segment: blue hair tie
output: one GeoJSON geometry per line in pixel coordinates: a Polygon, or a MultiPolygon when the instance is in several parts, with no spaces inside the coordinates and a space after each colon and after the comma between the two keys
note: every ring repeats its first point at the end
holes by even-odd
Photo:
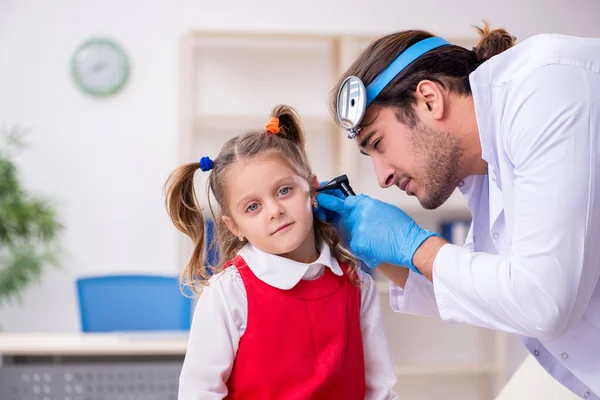
{"type": "Polygon", "coordinates": [[[213,161],[207,156],[205,156],[201,158],[199,163],[200,165],[200,169],[204,172],[212,170],[213,166],[214,166],[213,161]]]}

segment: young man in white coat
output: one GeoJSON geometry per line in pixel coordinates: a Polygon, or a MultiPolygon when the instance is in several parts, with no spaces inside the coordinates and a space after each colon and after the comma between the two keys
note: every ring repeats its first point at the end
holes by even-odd
{"type": "Polygon", "coordinates": [[[327,191],[318,195],[319,212],[347,233],[351,249],[371,267],[379,267],[392,281],[391,301],[394,311],[436,316],[448,321],[475,325],[521,335],[526,348],[553,377],[581,398],[600,399],[600,154],[600,40],[541,34],[515,45],[515,38],[503,30],[490,30],[486,24],[479,45],[469,51],[423,31],[402,31],[377,39],[352,63],[332,93],[332,108],[339,121],[363,153],[371,158],[381,187],[396,186],[417,199],[425,209],[435,209],[444,203],[457,187],[464,194],[473,217],[466,246],[451,245],[436,234],[422,229],[403,210],[364,195],[347,197],[327,191]]]}

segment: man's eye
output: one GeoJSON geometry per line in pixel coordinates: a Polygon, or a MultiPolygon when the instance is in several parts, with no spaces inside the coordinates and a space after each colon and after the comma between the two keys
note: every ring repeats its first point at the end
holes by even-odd
{"type": "Polygon", "coordinates": [[[372,145],[373,149],[377,150],[378,144],[380,143],[381,139],[378,139],[374,141],[372,145]]]}

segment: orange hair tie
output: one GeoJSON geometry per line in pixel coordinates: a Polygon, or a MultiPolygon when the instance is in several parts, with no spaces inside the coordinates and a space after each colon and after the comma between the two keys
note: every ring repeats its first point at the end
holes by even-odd
{"type": "Polygon", "coordinates": [[[265,127],[265,131],[271,134],[277,134],[280,132],[279,119],[277,118],[271,118],[265,127]]]}

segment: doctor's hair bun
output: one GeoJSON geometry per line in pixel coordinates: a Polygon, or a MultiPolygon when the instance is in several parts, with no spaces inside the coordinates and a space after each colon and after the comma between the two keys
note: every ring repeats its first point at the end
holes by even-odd
{"type": "Polygon", "coordinates": [[[514,46],[516,41],[516,38],[504,29],[491,29],[488,22],[484,20],[484,27],[475,27],[480,35],[479,41],[477,45],[473,50],[479,63],[483,63],[494,56],[514,46]]]}
{"type": "Polygon", "coordinates": [[[304,151],[305,147],[305,138],[304,131],[301,120],[297,112],[292,107],[285,105],[278,105],[272,110],[271,117],[279,118],[280,131],[279,135],[283,136],[297,145],[304,151]]]}

